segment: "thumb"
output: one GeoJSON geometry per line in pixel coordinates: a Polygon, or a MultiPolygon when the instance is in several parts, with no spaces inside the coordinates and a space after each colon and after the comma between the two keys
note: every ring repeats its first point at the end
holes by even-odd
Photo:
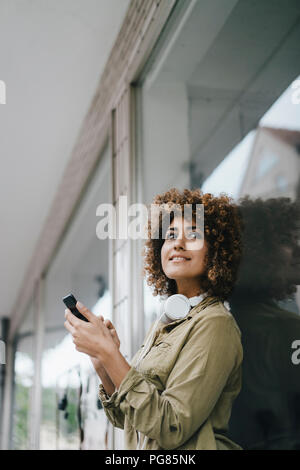
{"type": "Polygon", "coordinates": [[[97,318],[91,311],[80,302],[79,301],[76,303],[76,307],[81,314],[91,322],[93,322],[94,319],[97,318]]]}

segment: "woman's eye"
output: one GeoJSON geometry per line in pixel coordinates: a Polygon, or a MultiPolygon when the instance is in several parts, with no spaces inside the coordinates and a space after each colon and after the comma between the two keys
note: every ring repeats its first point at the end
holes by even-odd
{"type": "MultiPolygon", "coordinates": [[[[193,231],[194,232],[189,232],[187,236],[187,239],[195,240],[196,239],[203,239],[202,234],[201,234],[197,232],[193,231]]],[[[171,232],[170,232],[166,234],[166,239],[176,239],[177,237],[175,233],[171,232]]]]}
{"type": "Polygon", "coordinates": [[[200,233],[196,232],[190,232],[188,236],[188,239],[201,239],[202,237],[202,235],[200,233]]]}
{"type": "Polygon", "coordinates": [[[173,233],[167,233],[166,238],[167,239],[171,239],[175,238],[175,234],[173,233]]]}

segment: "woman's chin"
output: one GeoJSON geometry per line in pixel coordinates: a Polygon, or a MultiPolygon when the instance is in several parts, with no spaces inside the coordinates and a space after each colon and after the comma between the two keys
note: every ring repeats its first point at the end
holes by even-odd
{"type": "Polygon", "coordinates": [[[190,273],[186,272],[179,272],[179,270],[172,270],[171,272],[170,270],[168,274],[166,274],[168,278],[177,281],[175,280],[180,280],[193,278],[194,277],[188,274],[190,273]]]}

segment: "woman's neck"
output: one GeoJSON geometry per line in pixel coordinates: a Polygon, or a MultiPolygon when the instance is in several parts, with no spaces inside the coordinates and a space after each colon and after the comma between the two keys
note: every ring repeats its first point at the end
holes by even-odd
{"type": "Polygon", "coordinates": [[[200,295],[205,292],[201,288],[198,280],[188,279],[186,280],[176,280],[177,289],[177,293],[180,294],[184,295],[189,298],[200,295]]]}

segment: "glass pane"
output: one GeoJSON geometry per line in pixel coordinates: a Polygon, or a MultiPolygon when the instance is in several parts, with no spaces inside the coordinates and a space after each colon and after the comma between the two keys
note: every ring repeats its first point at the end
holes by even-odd
{"type": "Polygon", "coordinates": [[[34,326],[35,324],[33,303],[31,303],[27,311],[22,324],[15,339],[14,383],[13,386],[13,401],[12,424],[12,436],[11,449],[21,449],[26,450],[30,448],[31,424],[31,404],[33,388],[34,371],[34,326]]]}
{"type": "Polygon", "coordinates": [[[47,275],[45,298],[46,312],[45,327],[45,343],[42,361],[42,420],[40,440],[40,449],[105,449],[107,424],[103,409],[99,409],[97,393],[99,381],[92,366],[90,359],[84,354],[77,351],[70,335],[64,327],[65,319],[64,315],[65,309],[62,298],[70,292],[97,315],[101,314],[106,318],[111,318],[111,297],[108,288],[109,267],[108,262],[108,239],[101,240],[96,237],[96,227],[97,223],[96,210],[99,204],[108,202],[110,191],[109,185],[110,177],[109,149],[106,148],[83,197],[47,275]]]}
{"type": "MultiPolygon", "coordinates": [[[[199,188],[216,196],[224,192],[242,205],[242,198],[249,194],[251,206],[240,205],[242,216],[247,223],[244,236],[246,241],[243,262],[231,307],[242,333],[245,356],[243,389],[235,403],[228,436],[245,448],[300,448],[299,407],[300,386],[299,373],[291,358],[293,340],[300,339],[300,300],[299,251],[299,215],[295,203],[300,197],[300,68],[299,64],[300,44],[300,25],[294,21],[300,14],[300,2],[270,2],[263,0],[253,6],[251,2],[234,0],[225,2],[211,1],[179,2],[160,38],[138,84],[139,142],[139,161],[142,201],[149,205],[155,195],[170,189],[199,188]],[[241,291],[244,295],[238,304],[236,298],[241,291]]],[[[144,285],[145,334],[157,310],[149,287],[144,285]]]]}

